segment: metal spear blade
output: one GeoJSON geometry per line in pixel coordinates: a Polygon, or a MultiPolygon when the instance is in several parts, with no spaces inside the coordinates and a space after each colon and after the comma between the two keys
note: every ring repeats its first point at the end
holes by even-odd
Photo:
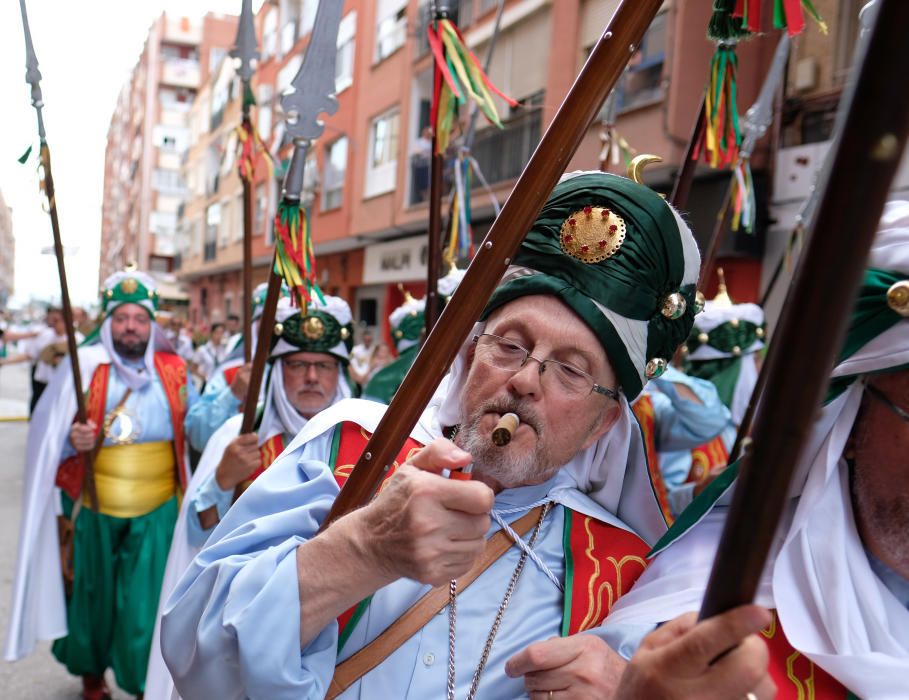
{"type": "Polygon", "coordinates": [[[318,5],[311,37],[302,64],[289,89],[284,92],[281,99],[282,109],[286,116],[287,132],[295,140],[314,139],[321,135],[325,124],[318,119],[320,113],[334,114],[339,107],[335,94],[335,71],[337,48],[337,39],[343,7],[343,0],[322,0],[318,5]]]}
{"type": "Polygon", "coordinates": [[[31,87],[31,95],[32,103],[38,112],[39,124],[39,136],[43,142],[45,136],[41,111],[43,104],[43,100],[40,82],[42,76],[38,66],[38,61],[35,53],[28,22],[25,0],[19,0],[24,32],[26,56],[26,81],[31,87]]]}
{"type": "Polygon", "coordinates": [[[254,73],[252,62],[260,58],[254,23],[252,8],[252,0],[243,0],[235,44],[229,54],[233,58],[240,59],[240,66],[237,72],[241,79],[245,84],[249,83],[254,73]]]}

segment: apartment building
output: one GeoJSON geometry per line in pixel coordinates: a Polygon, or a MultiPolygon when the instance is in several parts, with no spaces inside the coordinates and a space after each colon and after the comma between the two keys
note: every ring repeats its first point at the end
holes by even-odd
{"type": "MultiPolygon", "coordinates": [[[[315,240],[319,283],[327,293],[340,294],[350,302],[358,321],[382,328],[386,315],[402,298],[399,284],[415,295],[425,293],[428,206],[426,141],[420,137],[429,121],[433,69],[424,33],[430,9],[427,0],[346,0],[338,44],[336,80],[339,109],[308,153],[304,200],[315,240]]],[[[505,128],[500,131],[480,119],[471,151],[499,203],[504,202],[591,49],[619,3],[612,0],[506,0],[489,72],[495,84],[522,104],[518,109],[499,104],[505,128]]],[[[197,319],[213,320],[240,309],[241,189],[232,155],[231,129],[239,123],[240,91],[231,66],[210,71],[192,108],[191,145],[182,170],[190,193],[178,215],[176,273],[189,289],[190,307],[197,319]]],[[[668,0],[637,50],[618,88],[618,132],[639,152],[659,154],[664,160],[646,171],[647,183],[661,191],[668,191],[679,168],[698,111],[714,46],[704,38],[712,6],[695,0],[668,0]]],[[[271,221],[280,193],[281,174],[291,149],[281,121],[279,97],[297,71],[308,43],[317,4],[316,0],[271,0],[264,3],[255,17],[262,55],[254,80],[256,124],[278,163],[274,178],[263,167],[257,172],[254,250],[254,279],[265,280],[273,243],[271,221]]],[[[733,295],[743,301],[756,299],[759,291],[776,133],[758,143],[752,162],[760,205],[756,233],[728,236],[721,253],[733,295]]],[[[707,245],[730,175],[700,165],[688,205],[688,215],[700,243],[707,245]]],[[[498,0],[463,0],[450,2],[452,14],[472,51],[483,61],[491,42],[498,0]]],[[[775,37],[755,39],[739,46],[738,107],[742,113],[757,96],[776,46],[775,37]]],[[[471,192],[473,239],[481,241],[495,217],[490,194],[479,188],[471,192]]],[[[585,136],[570,169],[600,168],[601,125],[596,123],[585,136]]]]}
{"type": "Polygon", "coordinates": [[[220,62],[235,34],[236,18],[210,14],[199,21],[162,14],[152,25],[137,63],[119,96],[109,127],[105,163],[101,240],[100,279],[134,261],[142,269],[151,271],[158,277],[163,297],[177,301],[185,297],[171,275],[176,248],[176,216],[184,197],[184,189],[180,174],[182,156],[191,143],[188,116],[201,80],[211,62],[220,62]]]}

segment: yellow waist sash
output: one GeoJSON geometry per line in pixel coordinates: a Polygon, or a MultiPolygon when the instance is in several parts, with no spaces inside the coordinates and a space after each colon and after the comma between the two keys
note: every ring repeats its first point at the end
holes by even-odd
{"type": "MultiPolygon", "coordinates": [[[[175,459],[173,444],[170,440],[134,444],[104,447],[99,451],[94,464],[94,476],[100,512],[113,517],[126,518],[136,517],[150,513],[176,494],[175,459]]],[[[90,504],[86,493],[83,499],[84,506],[90,504]]]]}

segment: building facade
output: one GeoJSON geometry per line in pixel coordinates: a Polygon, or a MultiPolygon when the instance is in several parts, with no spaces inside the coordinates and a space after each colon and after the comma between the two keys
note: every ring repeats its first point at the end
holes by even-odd
{"type": "Polygon", "coordinates": [[[109,126],[105,166],[101,240],[100,279],[132,262],[156,275],[162,286],[162,296],[176,300],[184,297],[171,274],[176,253],[176,226],[178,210],[185,197],[180,171],[183,155],[191,144],[188,116],[202,77],[211,62],[220,63],[235,35],[236,18],[209,14],[201,22],[162,14],[152,25],[136,66],[122,89],[109,126]]]}

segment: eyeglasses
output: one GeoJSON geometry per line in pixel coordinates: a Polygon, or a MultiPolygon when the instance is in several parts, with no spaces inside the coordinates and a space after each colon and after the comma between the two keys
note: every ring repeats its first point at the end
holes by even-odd
{"type": "Polygon", "coordinates": [[[338,363],[335,361],[321,361],[313,362],[302,360],[284,360],[283,365],[286,370],[292,373],[299,374],[308,374],[311,367],[314,368],[317,374],[321,376],[327,375],[334,372],[338,369],[338,363]]]}
{"type": "Polygon", "coordinates": [[[529,351],[513,340],[492,334],[486,333],[472,337],[476,347],[476,358],[485,364],[506,371],[516,372],[523,368],[530,359],[539,363],[540,381],[545,390],[564,396],[574,398],[581,398],[593,392],[618,400],[620,392],[598,385],[590,374],[572,365],[551,359],[542,360],[531,355],[529,351]]]}
{"type": "Polygon", "coordinates": [[[882,392],[872,384],[865,382],[865,388],[870,396],[886,406],[894,413],[905,421],[909,421],[909,412],[894,403],[882,392]]]}

